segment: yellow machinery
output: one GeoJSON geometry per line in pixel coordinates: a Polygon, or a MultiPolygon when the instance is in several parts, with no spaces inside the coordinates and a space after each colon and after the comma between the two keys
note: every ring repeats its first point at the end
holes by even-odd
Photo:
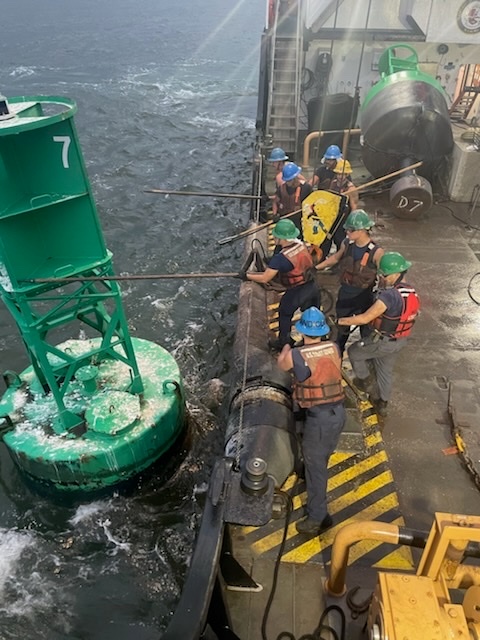
{"type": "MultiPolygon", "coordinates": [[[[480,640],[480,567],[462,563],[468,555],[472,555],[470,542],[477,543],[474,555],[478,556],[478,544],[480,540],[480,517],[437,513],[426,543],[416,574],[379,572],[367,622],[370,640],[480,640]]],[[[349,546],[361,537],[369,537],[387,542],[402,543],[401,529],[395,532],[395,525],[384,525],[378,521],[350,524],[337,534],[332,551],[331,573],[326,585],[330,595],[339,596],[345,592],[345,573],[349,546]]]]}

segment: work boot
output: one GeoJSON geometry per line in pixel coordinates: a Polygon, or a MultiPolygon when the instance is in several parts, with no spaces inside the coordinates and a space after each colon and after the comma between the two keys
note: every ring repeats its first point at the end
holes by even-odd
{"type": "Polygon", "coordinates": [[[388,402],[384,400],[380,399],[379,399],[374,403],[374,407],[375,409],[377,414],[382,417],[386,417],[388,413],[388,402]]]}
{"type": "Polygon", "coordinates": [[[280,352],[282,349],[284,345],[285,344],[278,339],[269,339],[268,342],[268,347],[273,351],[280,352]]]}
{"type": "Polygon", "coordinates": [[[361,391],[366,392],[370,391],[372,386],[374,382],[374,377],[370,375],[366,378],[362,378],[354,377],[352,381],[355,387],[356,387],[361,391]]]}
{"type": "Polygon", "coordinates": [[[315,519],[308,517],[303,520],[296,523],[296,529],[298,533],[315,535],[319,535],[323,533],[329,529],[333,525],[333,521],[330,515],[328,513],[322,521],[313,520],[315,519]]]}

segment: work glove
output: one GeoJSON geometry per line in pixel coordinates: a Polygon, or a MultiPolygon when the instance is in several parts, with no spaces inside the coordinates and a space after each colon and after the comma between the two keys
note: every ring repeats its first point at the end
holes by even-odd
{"type": "Polygon", "coordinates": [[[272,219],[273,222],[276,223],[280,220],[280,213],[275,213],[277,214],[273,214],[272,219]]]}
{"type": "Polygon", "coordinates": [[[248,281],[247,275],[245,270],[242,270],[236,275],[234,277],[243,281],[248,281]]]}

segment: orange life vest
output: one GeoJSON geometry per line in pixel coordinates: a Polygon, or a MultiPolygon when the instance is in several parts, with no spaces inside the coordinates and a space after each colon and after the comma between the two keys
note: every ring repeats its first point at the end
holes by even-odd
{"type": "Polygon", "coordinates": [[[338,347],[335,343],[328,341],[304,346],[297,348],[313,375],[303,382],[295,381],[294,386],[294,397],[299,406],[304,408],[341,401],[344,397],[341,369],[341,360],[338,347]]]}
{"type": "Polygon", "coordinates": [[[283,286],[290,288],[304,284],[312,279],[313,259],[306,245],[302,242],[295,242],[283,248],[280,252],[293,264],[293,269],[285,273],[279,273],[280,279],[283,286]]]}
{"type": "Polygon", "coordinates": [[[350,241],[347,246],[346,251],[339,264],[340,276],[340,282],[352,286],[362,289],[366,289],[371,288],[375,281],[377,273],[377,266],[374,260],[374,255],[378,247],[374,242],[369,242],[363,255],[361,260],[354,261],[353,255],[355,242],[350,241]]]}
{"type": "Polygon", "coordinates": [[[395,285],[394,288],[402,298],[402,310],[400,316],[389,316],[385,313],[381,315],[371,323],[374,329],[382,335],[391,338],[404,338],[409,336],[419,311],[420,307],[420,300],[414,288],[403,281],[395,285]]]}

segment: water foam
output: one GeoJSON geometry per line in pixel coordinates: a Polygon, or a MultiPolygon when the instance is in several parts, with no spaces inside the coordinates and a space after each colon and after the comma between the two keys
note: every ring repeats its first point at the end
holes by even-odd
{"type": "Polygon", "coordinates": [[[6,583],[15,573],[15,568],[25,549],[34,544],[34,539],[32,535],[25,532],[20,532],[14,529],[10,530],[0,528],[0,594],[1,596],[6,583]]]}

